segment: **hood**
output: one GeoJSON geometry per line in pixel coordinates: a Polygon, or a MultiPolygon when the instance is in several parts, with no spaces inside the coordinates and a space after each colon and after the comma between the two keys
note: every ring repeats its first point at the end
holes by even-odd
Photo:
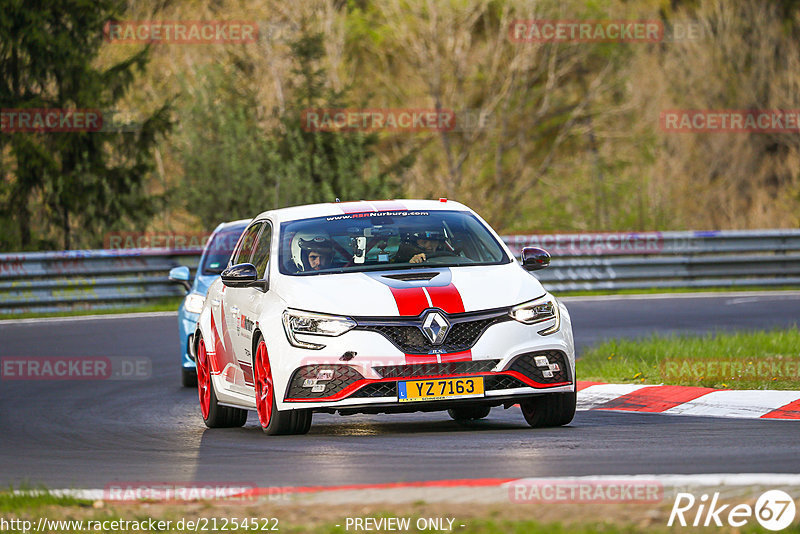
{"type": "Polygon", "coordinates": [[[512,306],[541,296],[546,292],[539,281],[514,262],[506,265],[440,268],[436,267],[360,273],[349,273],[309,276],[281,276],[280,283],[273,287],[289,307],[309,311],[351,316],[415,316],[430,307],[437,307],[448,313],[460,313],[512,306]]]}
{"type": "Polygon", "coordinates": [[[207,293],[210,286],[213,282],[219,278],[219,275],[202,275],[198,274],[195,279],[193,286],[193,292],[195,292],[205,296],[207,293]]]}

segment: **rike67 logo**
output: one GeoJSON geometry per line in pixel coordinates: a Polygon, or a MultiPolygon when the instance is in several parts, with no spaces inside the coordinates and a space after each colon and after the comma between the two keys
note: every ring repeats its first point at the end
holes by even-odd
{"type": "Polygon", "coordinates": [[[699,499],[689,493],[678,493],[675,500],[667,525],[671,527],[676,522],[681,526],[705,527],[710,526],[722,527],[725,523],[734,528],[742,527],[750,522],[753,518],[764,528],[771,531],[777,531],[785,529],[793,523],[796,512],[796,506],[792,497],[782,490],[770,490],[760,496],[753,507],[747,504],[739,504],[735,505],[719,503],[719,493],[714,493],[710,500],[708,494],[701,495],[699,499]]]}

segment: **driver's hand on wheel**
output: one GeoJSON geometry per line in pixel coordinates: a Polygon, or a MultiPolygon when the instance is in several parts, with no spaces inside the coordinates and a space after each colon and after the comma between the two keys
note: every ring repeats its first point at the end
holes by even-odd
{"type": "Polygon", "coordinates": [[[426,254],[424,253],[419,253],[415,255],[409,260],[409,263],[420,263],[426,261],[426,254]]]}

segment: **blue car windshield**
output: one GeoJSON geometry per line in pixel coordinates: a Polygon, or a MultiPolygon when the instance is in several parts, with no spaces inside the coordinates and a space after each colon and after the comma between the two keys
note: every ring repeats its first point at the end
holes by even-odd
{"type": "Polygon", "coordinates": [[[244,225],[240,227],[226,228],[212,235],[210,240],[206,247],[202,266],[200,272],[204,275],[218,275],[226,268],[233,250],[239,238],[246,227],[244,225]]]}
{"type": "Polygon", "coordinates": [[[312,218],[288,222],[281,225],[279,269],[286,275],[302,275],[429,267],[494,265],[512,261],[489,230],[472,213],[460,211],[432,211],[428,212],[398,211],[363,213],[312,218]]]}

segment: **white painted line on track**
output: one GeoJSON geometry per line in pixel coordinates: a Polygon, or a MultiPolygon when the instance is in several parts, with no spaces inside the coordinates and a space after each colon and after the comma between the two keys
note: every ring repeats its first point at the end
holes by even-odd
{"type": "Polygon", "coordinates": [[[680,293],[636,294],[610,295],[576,296],[569,296],[559,297],[557,292],[555,293],[559,300],[566,303],[573,302],[582,302],[620,300],[653,300],[676,299],[705,298],[758,298],[759,300],[782,299],[794,299],[800,297],[800,291],[790,290],[792,291],[749,291],[727,292],[704,292],[680,293]]]}
{"type": "MultiPolygon", "coordinates": [[[[324,504],[382,502],[412,502],[422,498],[430,502],[508,502],[509,490],[515,486],[559,482],[587,483],[608,481],[618,483],[658,482],[666,488],[684,490],[691,487],[740,488],[744,490],[750,488],[800,488],[800,474],[774,473],[713,473],[709,474],[653,474],[532,477],[509,480],[488,486],[448,485],[444,487],[386,487],[380,484],[376,488],[346,489],[335,487],[328,489],[320,487],[318,491],[293,493],[291,487],[286,488],[280,499],[275,499],[274,504],[290,504],[310,501],[324,504]]],[[[107,500],[108,492],[102,489],[51,489],[50,494],[94,501],[107,500]]],[[[110,500],[114,502],[130,502],[123,500],[110,500]]],[[[266,500],[274,501],[266,494],[266,500]]],[[[19,490],[15,493],[26,493],[19,490]]]]}
{"type": "Polygon", "coordinates": [[[602,384],[590,386],[580,391],[577,394],[578,403],[577,410],[589,410],[605,404],[619,397],[633,392],[646,387],[652,387],[652,385],[618,384],[602,384]]]}
{"type": "Polygon", "coordinates": [[[0,319],[0,326],[8,324],[36,324],[58,322],[67,322],[97,320],[130,319],[162,317],[173,317],[177,316],[177,310],[176,311],[146,312],[122,313],[57,317],[51,317],[16,319],[0,319]]]}
{"type": "Polygon", "coordinates": [[[524,478],[504,483],[503,486],[540,481],[551,481],[555,479],[569,481],[631,481],[656,480],[667,486],[683,486],[687,485],[708,486],[744,486],[767,485],[774,486],[778,485],[795,486],[800,486],[800,474],[772,473],[768,474],[760,473],[748,473],[734,474],[719,473],[715,474],[655,474],[568,476],[524,478]]]}
{"type": "Polygon", "coordinates": [[[715,391],[660,412],[665,414],[745,418],[759,418],[764,415],[795,401],[800,398],[800,392],[796,391],[762,390],[733,390],[729,391],[715,391]]]}

